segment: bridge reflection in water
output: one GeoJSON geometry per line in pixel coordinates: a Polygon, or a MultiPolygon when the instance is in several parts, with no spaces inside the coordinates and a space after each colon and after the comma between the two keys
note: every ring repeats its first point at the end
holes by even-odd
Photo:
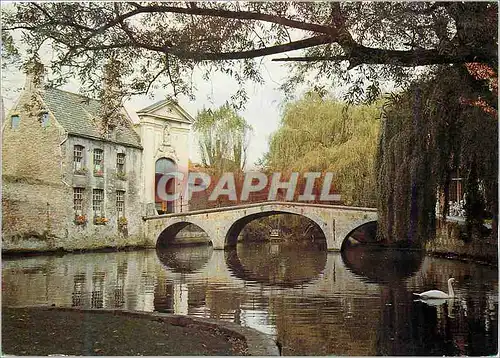
{"type": "Polygon", "coordinates": [[[414,275],[419,270],[425,255],[421,250],[400,250],[369,246],[366,245],[349,248],[342,251],[341,256],[346,267],[355,274],[367,282],[371,282],[383,284],[399,284],[406,279],[414,275]]]}
{"type": "Polygon", "coordinates": [[[210,246],[178,248],[162,251],[144,251],[36,257],[3,261],[3,305],[55,304],[59,306],[96,307],[177,313],[228,320],[272,334],[282,344],[284,355],[406,355],[493,354],[497,348],[498,290],[498,271],[485,266],[428,257],[400,256],[354,251],[347,255],[284,245],[274,248],[269,245],[238,245],[236,252],[213,250],[210,246]],[[446,287],[446,280],[452,274],[459,282],[457,289],[460,299],[451,306],[431,307],[413,300],[411,293],[434,287],[446,287]],[[351,256],[356,252],[367,260],[356,260],[351,256]],[[401,258],[408,260],[409,268],[402,268],[401,258]]]}
{"type": "Polygon", "coordinates": [[[176,246],[166,249],[157,249],[156,252],[161,263],[167,268],[177,273],[192,273],[201,270],[205,266],[212,256],[213,247],[210,245],[200,245],[196,246],[176,246]]]}
{"type": "Polygon", "coordinates": [[[297,287],[301,287],[320,277],[325,268],[327,260],[327,252],[320,247],[316,246],[312,246],[307,242],[301,245],[303,246],[284,243],[268,243],[240,244],[234,249],[225,251],[225,260],[229,269],[234,276],[248,282],[256,282],[268,285],[273,285],[292,288],[297,287]]]}

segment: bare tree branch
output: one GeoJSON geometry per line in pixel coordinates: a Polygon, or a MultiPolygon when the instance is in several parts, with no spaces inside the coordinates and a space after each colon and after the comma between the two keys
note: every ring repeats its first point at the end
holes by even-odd
{"type": "Polygon", "coordinates": [[[407,51],[388,50],[358,46],[348,55],[342,56],[316,56],[276,58],[271,61],[289,62],[291,61],[302,62],[329,61],[342,61],[347,60],[351,62],[349,68],[353,68],[362,64],[382,64],[411,67],[438,64],[445,64],[475,62],[486,62],[491,60],[492,54],[486,51],[482,53],[478,51],[469,53],[455,55],[447,54],[442,54],[437,50],[432,50],[418,49],[407,51]]]}

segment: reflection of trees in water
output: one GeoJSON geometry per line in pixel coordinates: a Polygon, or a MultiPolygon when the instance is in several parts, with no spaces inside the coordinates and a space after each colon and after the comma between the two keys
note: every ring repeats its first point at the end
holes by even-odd
{"type": "Polygon", "coordinates": [[[424,256],[423,251],[411,250],[401,250],[380,248],[371,246],[358,246],[346,249],[342,251],[342,259],[346,267],[352,272],[363,279],[364,281],[385,284],[397,282],[414,275],[420,269],[424,256]]]}
{"type": "Polygon", "coordinates": [[[179,273],[191,273],[202,270],[212,255],[213,249],[212,245],[200,245],[198,246],[186,246],[163,248],[157,248],[156,252],[161,263],[174,272],[179,273]]]}
{"type": "MultiPolygon", "coordinates": [[[[408,277],[415,266],[412,259],[403,260],[402,267],[382,251],[378,261],[365,255],[369,265],[343,258],[345,265],[362,280],[343,269],[338,255],[331,253],[326,256],[337,259],[336,275],[334,265],[318,264],[323,260],[319,254],[308,252],[299,246],[294,247],[295,252],[287,252],[284,245],[278,245],[278,251],[268,246],[242,244],[238,247],[237,258],[241,270],[239,274],[231,268],[233,275],[252,282],[243,282],[239,279],[219,281],[208,278],[208,265],[195,274],[173,273],[157,263],[156,252],[128,252],[99,254],[69,255],[62,258],[36,258],[40,261],[55,259],[57,271],[45,272],[23,271],[26,267],[4,263],[5,293],[6,303],[18,305],[51,303],[89,307],[100,305],[99,297],[104,297],[104,307],[117,307],[123,296],[125,301],[123,309],[144,309],[154,302],[154,310],[174,313],[176,285],[188,289],[188,294],[181,297],[183,308],[187,299],[189,314],[224,319],[248,325],[254,324],[271,325],[283,347],[284,354],[335,355],[486,355],[495,353],[498,345],[498,272],[490,267],[427,256],[415,275],[408,277]],[[446,288],[445,281],[452,273],[457,280],[456,290],[459,296],[450,308],[446,303],[435,308],[413,300],[412,292],[436,288],[446,288]],[[319,276],[319,284],[328,276],[337,278],[333,282],[335,287],[318,285],[322,291],[302,290],[302,285],[290,286],[296,277],[305,286],[319,276]],[[281,261],[286,269],[283,276],[277,276],[281,261]],[[307,272],[292,271],[311,264],[307,272]],[[154,286],[154,296],[143,292],[154,286]],[[95,294],[91,303],[91,292],[100,292],[105,295],[95,294]]],[[[209,267],[220,267],[224,265],[223,252],[214,252],[209,267]]],[[[27,260],[24,266],[33,265],[33,261],[27,260]]]]}
{"type": "Polygon", "coordinates": [[[381,284],[380,307],[380,320],[377,326],[377,355],[453,355],[457,352],[450,338],[449,325],[445,320],[449,318],[447,313],[441,315],[444,320],[438,320],[436,310],[448,309],[446,306],[433,307],[415,302],[411,292],[407,290],[405,280],[411,277],[420,270],[424,256],[423,252],[417,251],[388,249],[365,246],[359,246],[347,249],[342,252],[342,259],[347,268],[365,281],[381,284]],[[439,324],[444,324],[441,330],[439,324]]]}
{"type": "MultiPolygon", "coordinates": [[[[498,271],[484,265],[476,265],[465,262],[432,257],[426,257],[421,271],[418,276],[410,280],[413,286],[419,286],[424,290],[436,288],[446,288],[446,281],[451,275],[456,279],[455,290],[457,295],[450,310],[448,302],[429,311],[435,314],[440,334],[446,336],[446,330],[450,330],[457,354],[462,355],[487,355],[496,353],[498,342],[498,271]]],[[[419,303],[417,307],[421,310],[429,308],[422,308],[423,303],[419,303]]]]}
{"type": "Polygon", "coordinates": [[[390,355],[394,356],[403,355],[460,355],[461,353],[456,344],[454,334],[457,330],[453,329],[455,318],[452,311],[457,311],[455,307],[449,306],[447,302],[438,306],[431,306],[422,302],[414,301],[411,293],[406,290],[404,286],[382,287],[381,298],[381,321],[378,329],[377,350],[377,355],[390,355]]]}
{"type": "Polygon", "coordinates": [[[355,298],[347,296],[317,300],[312,297],[299,297],[273,296],[270,300],[270,310],[274,316],[273,321],[276,326],[277,340],[282,346],[282,355],[329,355],[333,352],[337,355],[352,355],[356,356],[375,355],[376,330],[379,320],[378,300],[359,297],[355,298]]]}
{"type": "Polygon", "coordinates": [[[311,245],[302,245],[294,243],[281,242],[279,243],[239,244],[236,249],[226,250],[225,255],[226,263],[233,274],[237,277],[246,281],[254,281],[270,285],[276,285],[286,287],[294,287],[309,283],[318,277],[325,268],[327,256],[327,252],[324,250],[311,245]]]}
{"type": "Polygon", "coordinates": [[[456,355],[458,352],[451,337],[447,305],[432,307],[424,303],[415,302],[412,293],[406,287],[405,281],[420,270],[424,257],[424,253],[420,251],[387,249],[368,246],[360,246],[347,249],[342,252],[342,258],[347,268],[365,281],[381,284],[380,307],[380,320],[377,326],[377,355],[456,355]]]}
{"type": "Polygon", "coordinates": [[[486,292],[484,299],[477,300],[477,297],[471,297],[468,290],[465,294],[460,295],[459,299],[455,300],[456,312],[455,319],[451,321],[451,330],[455,332],[469,332],[466,337],[459,337],[456,341],[462,355],[489,355],[497,353],[498,341],[498,290],[486,292]],[[485,351],[485,347],[488,347],[489,351],[485,351]]]}
{"type": "Polygon", "coordinates": [[[478,266],[472,277],[462,271],[460,266],[472,267],[456,261],[426,258],[432,263],[428,271],[423,273],[420,267],[418,276],[425,276],[425,289],[440,288],[452,272],[461,284],[465,282],[476,281],[472,286],[478,289],[467,289],[463,295],[458,288],[458,296],[453,300],[447,300],[436,306],[414,300],[411,290],[407,289],[406,281],[422,280],[414,277],[410,279],[389,281],[381,287],[381,318],[378,330],[377,349],[377,355],[473,355],[495,354],[498,343],[498,328],[495,323],[494,328],[488,327],[488,318],[483,314],[487,311],[491,312],[494,317],[490,317],[497,323],[497,305],[488,310],[488,294],[485,288],[490,285],[491,278],[486,279],[482,276],[493,270],[486,270],[484,274],[478,266]],[[483,292],[480,299],[477,292],[483,292]],[[444,268],[450,265],[449,272],[444,268]],[[473,299],[468,295],[474,295],[473,299]]]}

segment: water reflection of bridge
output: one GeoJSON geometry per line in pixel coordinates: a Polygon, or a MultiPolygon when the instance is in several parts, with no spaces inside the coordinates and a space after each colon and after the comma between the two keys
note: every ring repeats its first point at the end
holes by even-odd
{"type": "MultiPolygon", "coordinates": [[[[58,306],[82,306],[98,308],[119,308],[150,311],[154,310],[155,297],[167,284],[172,285],[174,292],[168,293],[174,307],[186,307],[189,293],[184,293],[186,287],[190,290],[202,283],[206,288],[225,289],[235,292],[244,291],[246,295],[268,295],[270,291],[259,289],[262,285],[274,287],[284,294],[302,296],[333,296],[350,291],[368,295],[377,295],[379,291],[377,285],[358,281],[343,263],[341,256],[318,251],[302,252],[304,266],[289,262],[287,264],[276,262],[276,275],[266,275],[258,270],[260,265],[248,266],[258,252],[240,257],[236,262],[233,253],[205,248],[211,252],[201,255],[197,254],[198,263],[188,248],[183,248],[170,263],[177,262],[177,266],[158,265],[159,259],[154,251],[125,253],[135,259],[128,259],[123,255],[112,253],[101,254],[67,255],[62,257],[42,256],[19,261],[4,261],[3,271],[11,273],[4,276],[4,286],[16,287],[15,291],[7,290],[4,294],[4,303],[10,305],[54,304],[58,306]],[[190,261],[195,268],[194,273],[182,265],[190,261]],[[89,264],[89,256],[94,256],[97,258],[89,264]],[[106,259],[97,259],[98,255],[107,255],[106,259]],[[279,266],[283,271],[279,272],[279,266]]],[[[287,252],[282,259],[290,258],[287,252]]]]}
{"type": "MultiPolygon", "coordinates": [[[[379,284],[389,281],[387,277],[381,277],[379,281],[362,272],[367,270],[356,263],[347,265],[341,255],[317,250],[307,250],[283,249],[282,256],[262,251],[270,249],[270,245],[257,245],[254,250],[250,245],[239,247],[238,252],[213,250],[209,247],[187,247],[169,251],[167,257],[152,250],[123,253],[116,253],[34,257],[21,260],[3,261],[4,287],[15,287],[15,290],[4,290],[3,304],[12,305],[55,304],[59,306],[78,306],[120,308],[153,311],[155,298],[166,285],[174,285],[169,290],[183,291],[186,287],[190,290],[202,284],[206,289],[229,290],[236,293],[241,290],[250,295],[266,296],[274,289],[288,296],[335,297],[351,291],[361,296],[377,296],[380,292],[379,284]],[[260,290],[263,285],[271,289],[260,290]]],[[[397,269],[394,274],[402,273],[401,277],[392,276],[391,283],[406,286],[420,286],[431,279],[439,288],[439,282],[445,283],[450,276],[474,277],[474,272],[468,270],[457,272],[457,262],[444,260],[437,268],[433,260],[419,256],[413,263],[406,259],[407,266],[413,265],[412,273],[397,269]],[[422,273],[417,276],[412,275],[417,269],[422,273]]],[[[175,306],[185,307],[191,293],[168,294],[175,306]]],[[[480,280],[477,285],[485,285],[480,280]]]]}
{"type": "Polygon", "coordinates": [[[419,273],[382,283],[362,274],[367,271],[360,260],[347,267],[338,253],[308,252],[300,262],[288,252],[275,250],[263,255],[263,246],[255,249],[248,245],[239,248],[237,260],[228,253],[206,247],[207,251],[179,249],[159,258],[155,251],[148,251],[36,257],[20,260],[3,261],[3,305],[53,304],[60,306],[118,308],[131,310],[158,311],[223,319],[250,326],[275,335],[282,342],[298,342],[286,353],[298,355],[305,354],[372,355],[382,354],[403,355],[411,353],[405,342],[410,342],[408,334],[416,334],[425,341],[444,340],[435,338],[435,319],[439,320],[439,334],[444,334],[457,324],[468,324],[463,312],[479,317],[483,326],[494,327],[497,302],[489,298],[481,303],[467,299],[460,301],[460,322],[447,319],[446,308],[423,307],[413,303],[411,292],[425,284],[440,288],[451,274],[463,281],[468,280],[480,290],[488,283],[487,292],[498,292],[496,271],[482,269],[469,264],[425,257],[418,267],[419,273]]]}

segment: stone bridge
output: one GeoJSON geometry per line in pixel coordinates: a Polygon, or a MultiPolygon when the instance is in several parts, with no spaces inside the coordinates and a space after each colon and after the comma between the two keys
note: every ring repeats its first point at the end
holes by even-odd
{"type": "Polygon", "coordinates": [[[373,208],[354,207],[290,202],[266,202],[185,212],[143,217],[144,223],[145,237],[157,244],[159,240],[168,240],[174,238],[177,233],[189,224],[194,224],[206,232],[212,242],[214,249],[221,249],[236,245],[238,235],[245,225],[253,220],[264,217],[283,213],[300,215],[308,218],[319,226],[325,235],[328,250],[340,251],[343,241],[357,228],[369,222],[377,221],[377,211],[373,208]]]}

